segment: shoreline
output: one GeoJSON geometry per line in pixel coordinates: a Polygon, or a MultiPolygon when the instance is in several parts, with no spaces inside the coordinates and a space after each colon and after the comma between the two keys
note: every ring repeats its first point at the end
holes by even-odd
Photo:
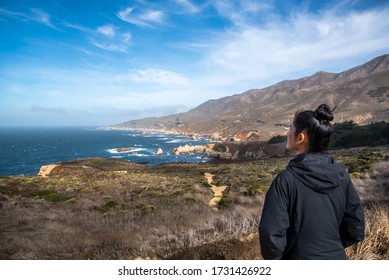
{"type": "Polygon", "coordinates": [[[173,130],[164,129],[160,128],[159,129],[145,128],[120,127],[109,126],[105,127],[99,127],[96,129],[101,130],[106,130],[127,131],[139,131],[143,133],[144,134],[156,134],[160,133],[173,135],[182,136],[180,135],[189,136],[193,136],[210,139],[214,141],[221,141],[220,138],[221,138],[220,134],[216,133],[212,134],[203,133],[189,132],[173,130]]]}

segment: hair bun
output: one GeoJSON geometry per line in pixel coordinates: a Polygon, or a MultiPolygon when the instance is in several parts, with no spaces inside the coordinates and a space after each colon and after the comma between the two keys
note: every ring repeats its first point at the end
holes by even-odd
{"type": "Polygon", "coordinates": [[[329,122],[333,120],[334,118],[332,113],[329,107],[325,104],[321,104],[314,112],[314,116],[317,120],[322,121],[329,122]]]}

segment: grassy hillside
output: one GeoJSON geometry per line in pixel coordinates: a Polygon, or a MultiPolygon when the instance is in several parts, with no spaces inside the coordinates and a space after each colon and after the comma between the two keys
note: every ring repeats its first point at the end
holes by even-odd
{"type": "MultiPolygon", "coordinates": [[[[274,176],[287,165],[290,157],[251,161],[230,161],[201,164],[169,164],[152,167],[133,164],[125,161],[101,159],[89,159],[63,163],[61,172],[45,178],[36,176],[0,178],[0,243],[0,259],[222,259],[260,259],[257,228],[264,196],[274,176]],[[213,195],[204,173],[214,174],[212,185],[228,185],[216,212],[207,205],[213,195]]],[[[350,257],[356,259],[389,259],[388,218],[389,214],[388,157],[388,145],[374,149],[338,150],[334,155],[339,162],[350,166],[350,173],[366,207],[367,227],[366,241],[348,250],[350,257]],[[366,165],[364,169],[352,169],[362,163],[366,165]]]]}

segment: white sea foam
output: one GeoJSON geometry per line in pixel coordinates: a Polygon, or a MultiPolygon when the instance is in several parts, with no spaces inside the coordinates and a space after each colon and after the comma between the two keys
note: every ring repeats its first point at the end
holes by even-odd
{"type": "Polygon", "coordinates": [[[119,148],[115,148],[111,149],[107,149],[106,151],[112,154],[121,154],[130,153],[144,151],[147,149],[139,148],[133,149],[126,151],[124,151],[120,152],[116,150],[119,148]]]}
{"type": "Polygon", "coordinates": [[[178,143],[185,142],[185,140],[183,139],[175,139],[173,140],[167,141],[164,143],[178,143]]]}
{"type": "Polygon", "coordinates": [[[129,154],[129,156],[140,157],[149,157],[153,155],[145,154],[129,154]]]}

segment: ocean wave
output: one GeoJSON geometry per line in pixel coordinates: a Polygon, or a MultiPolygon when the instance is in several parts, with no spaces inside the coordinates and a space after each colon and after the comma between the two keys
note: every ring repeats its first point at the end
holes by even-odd
{"type": "Polygon", "coordinates": [[[131,150],[119,152],[119,151],[116,150],[119,148],[113,148],[111,149],[107,149],[106,151],[112,154],[125,154],[143,151],[147,150],[146,149],[140,148],[136,148],[131,150]]]}
{"type": "Polygon", "coordinates": [[[124,156],[111,156],[111,158],[119,159],[124,158],[124,156]]]}
{"type": "Polygon", "coordinates": [[[148,154],[141,154],[135,153],[137,154],[130,154],[127,156],[136,157],[149,157],[153,155],[148,154]]]}
{"type": "Polygon", "coordinates": [[[178,143],[185,142],[185,139],[175,139],[173,140],[167,141],[164,143],[178,143]]]}

